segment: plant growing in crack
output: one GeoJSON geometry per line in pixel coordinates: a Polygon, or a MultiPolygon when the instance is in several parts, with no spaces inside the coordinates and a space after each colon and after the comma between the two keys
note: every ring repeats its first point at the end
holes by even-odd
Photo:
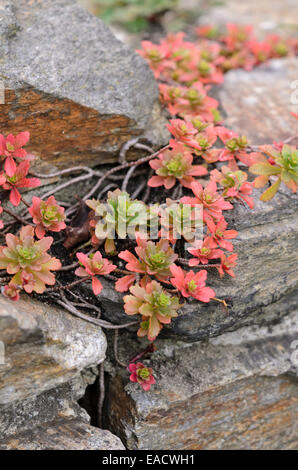
{"type": "MultiPolygon", "coordinates": [[[[169,144],[155,152],[135,139],[125,144],[120,153],[121,163],[103,172],[83,166],[77,166],[46,175],[34,173],[30,167],[32,158],[23,147],[29,142],[30,135],[28,131],[15,135],[0,135],[1,236],[6,234],[6,244],[0,247],[0,282],[2,294],[15,302],[19,299],[21,291],[43,295],[42,299],[56,303],[75,315],[100,327],[114,330],[114,353],[116,362],[131,373],[130,380],[139,384],[146,392],[156,382],[151,368],[138,361],[156,350],[154,342],[162,329],[178,316],[184,301],[190,298],[203,303],[219,301],[227,308],[225,300],[216,298],[206,270],[212,269],[222,277],[226,274],[234,278],[238,259],[231,241],[237,236],[237,231],[229,227],[225,217],[225,210],[231,211],[238,202],[253,210],[253,188],[269,186],[260,198],[265,202],[275,196],[282,182],[295,193],[298,182],[297,149],[287,141],[256,147],[249,144],[246,137],[224,127],[218,108],[219,104],[211,95],[212,85],[222,83],[226,71],[236,68],[250,69],[268,59],[295,53],[295,43],[271,36],[260,42],[255,39],[251,28],[228,24],[225,34],[219,34],[216,28],[205,26],[197,29],[198,40],[191,42],[184,40],[184,33],[171,34],[157,45],[145,40],[139,53],[146,59],[159,83],[161,101],[171,115],[167,128],[172,135],[169,144]],[[99,277],[105,277],[114,283],[117,291],[126,293],[123,298],[124,312],[142,319],[118,325],[101,318],[103,307],[96,297],[93,301],[76,287],[91,282],[94,295],[100,298],[103,287],[99,277]],[[131,360],[121,361],[118,352],[119,329],[136,326],[138,337],[147,337],[149,345],[131,360]],[[78,202],[57,201],[54,195],[62,190],[83,181],[89,186],[86,194],[81,194],[78,202]],[[22,191],[38,187],[43,179],[66,176],[70,178],[39,197],[23,196],[22,191]],[[130,163],[124,159],[130,144],[150,154],[130,163]],[[249,172],[257,177],[252,184],[249,172]],[[200,222],[200,231],[196,232],[196,222],[200,222]],[[54,238],[45,236],[49,230],[54,238]]],[[[101,386],[101,404],[104,391],[101,386]]]]}

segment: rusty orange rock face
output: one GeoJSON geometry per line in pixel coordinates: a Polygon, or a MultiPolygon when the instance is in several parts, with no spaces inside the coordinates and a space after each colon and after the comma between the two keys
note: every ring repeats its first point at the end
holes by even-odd
{"type": "Polygon", "coordinates": [[[112,160],[111,148],[118,149],[126,141],[140,134],[141,130],[137,131],[134,127],[134,122],[126,117],[121,115],[109,116],[101,115],[96,111],[67,99],[59,99],[29,87],[17,91],[5,90],[5,104],[0,105],[0,127],[3,134],[13,133],[17,134],[25,129],[30,132],[31,138],[27,148],[28,152],[35,154],[47,162],[60,167],[66,167],[70,165],[82,164],[93,166],[100,163],[106,163],[112,160]]]}

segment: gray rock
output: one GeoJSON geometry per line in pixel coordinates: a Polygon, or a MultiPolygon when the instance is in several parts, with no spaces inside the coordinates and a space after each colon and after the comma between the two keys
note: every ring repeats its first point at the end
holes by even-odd
{"type": "Polygon", "coordinates": [[[161,145],[167,141],[168,135],[158,102],[158,87],[148,66],[138,54],[128,49],[116,38],[105,24],[72,0],[46,0],[42,2],[25,0],[1,0],[0,7],[3,14],[0,24],[1,49],[0,54],[0,76],[6,88],[6,102],[1,107],[1,131],[5,133],[26,130],[31,131],[31,139],[28,149],[43,159],[60,166],[83,161],[91,165],[109,161],[114,158],[121,145],[131,138],[140,135],[150,140],[155,145],[161,145]]]}
{"type": "Polygon", "coordinates": [[[125,449],[119,438],[115,436],[110,432],[106,430],[99,429],[89,425],[78,419],[69,419],[57,418],[55,421],[41,425],[27,431],[0,441],[0,449],[3,450],[123,450],[125,449]]]}
{"type": "Polygon", "coordinates": [[[95,381],[96,375],[87,378],[84,372],[67,383],[57,386],[38,395],[14,402],[1,405],[0,426],[0,431],[1,439],[5,439],[11,436],[31,429],[54,420],[59,416],[68,419],[76,418],[89,423],[90,418],[85,411],[76,403],[84,395],[86,386],[95,381]]]}
{"type": "MultiPolygon", "coordinates": [[[[221,104],[227,127],[247,136],[248,140],[251,145],[265,144],[286,139],[297,134],[297,120],[289,112],[298,113],[297,90],[295,83],[297,79],[298,57],[290,57],[282,59],[274,59],[248,72],[240,69],[228,72],[225,76],[223,85],[218,89],[218,96],[221,104]]],[[[298,145],[297,137],[292,143],[298,145]]]]}
{"type": "MultiPolygon", "coordinates": [[[[231,333],[227,333],[208,342],[199,342],[191,344],[168,340],[157,340],[157,351],[150,356],[150,365],[158,382],[146,393],[137,385],[129,382],[127,373],[120,372],[112,377],[107,395],[108,399],[106,417],[109,428],[118,435],[129,449],[173,450],[188,449],[296,449],[298,444],[296,420],[298,397],[297,390],[297,356],[295,348],[298,332],[298,312],[291,314],[272,327],[260,329],[256,326],[243,328],[231,333]]],[[[120,339],[120,357],[129,357],[131,353],[131,342],[125,334],[120,339]]]]}
{"type": "Polygon", "coordinates": [[[90,418],[84,409],[79,406],[77,402],[84,395],[86,387],[95,381],[96,373],[90,368],[100,363],[105,359],[106,339],[100,328],[72,316],[61,309],[51,307],[25,297],[16,303],[0,298],[0,341],[4,348],[4,360],[0,363],[0,449],[39,450],[48,449],[75,450],[79,449],[96,450],[105,450],[124,449],[120,440],[109,432],[89,425],[90,418]]]}
{"type": "Polygon", "coordinates": [[[249,2],[240,2],[236,0],[226,0],[223,2],[215,2],[208,8],[203,8],[199,23],[209,24],[213,24],[219,27],[223,27],[228,23],[235,23],[238,25],[252,25],[258,36],[262,37],[266,34],[273,34],[280,33],[282,37],[294,36],[297,31],[297,23],[296,19],[298,15],[298,8],[296,0],[285,0],[281,2],[278,0],[263,0],[260,2],[257,0],[252,0],[249,2]]]}
{"type": "Polygon", "coordinates": [[[100,328],[74,317],[62,309],[58,309],[24,297],[19,302],[15,303],[0,297],[0,338],[5,348],[4,364],[0,366],[0,405],[11,403],[36,396],[61,384],[66,383],[79,375],[81,371],[101,363],[105,359],[106,345],[106,338],[100,328]]]}

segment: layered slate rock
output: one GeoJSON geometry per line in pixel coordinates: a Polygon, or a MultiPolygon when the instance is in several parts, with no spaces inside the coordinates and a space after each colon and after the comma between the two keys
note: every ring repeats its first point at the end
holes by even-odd
{"type": "Polygon", "coordinates": [[[63,310],[26,298],[16,303],[0,298],[0,329],[1,353],[4,346],[4,358],[1,354],[0,375],[0,449],[36,450],[49,449],[61,449],[74,450],[78,449],[99,450],[124,449],[120,440],[109,432],[90,426],[90,418],[77,402],[84,394],[87,386],[96,380],[96,370],[91,369],[105,360],[106,346],[106,339],[100,328],[72,316],[63,310]]]}
{"type": "MultiPolygon", "coordinates": [[[[112,377],[108,393],[108,401],[106,417],[109,428],[118,435],[129,449],[161,449],[165,450],[198,449],[296,449],[298,444],[297,421],[298,394],[297,381],[297,351],[295,355],[295,342],[298,332],[298,313],[290,315],[271,328],[263,327],[242,328],[235,332],[224,334],[208,342],[199,342],[191,344],[172,342],[168,340],[157,341],[158,350],[150,358],[150,365],[154,370],[158,382],[147,393],[134,384],[127,384],[127,377],[120,372],[112,377]]],[[[128,357],[135,346],[126,338],[122,338],[120,354],[128,357]]]]}
{"type": "Polygon", "coordinates": [[[81,163],[93,165],[113,160],[121,145],[131,138],[142,135],[160,147],[167,141],[168,135],[158,101],[158,87],[148,66],[138,54],[128,49],[119,41],[102,21],[88,13],[85,9],[72,0],[0,0],[1,19],[0,26],[1,49],[0,54],[0,80],[5,84],[5,104],[1,104],[0,125],[2,133],[30,131],[31,139],[28,149],[43,159],[60,167],[66,167],[70,164],[81,163]]]}
{"type": "Polygon", "coordinates": [[[0,406],[12,402],[34,396],[71,380],[87,367],[91,367],[100,363],[105,359],[106,345],[106,339],[101,329],[89,323],[82,321],[64,311],[27,298],[22,299],[16,303],[0,297],[0,339],[5,347],[5,359],[4,364],[0,366],[0,406]]]}
{"type": "Polygon", "coordinates": [[[109,431],[96,428],[85,423],[77,419],[69,419],[57,418],[55,421],[38,426],[35,428],[9,438],[4,441],[0,442],[0,449],[5,450],[123,450],[125,449],[119,438],[115,436],[109,431]]]}

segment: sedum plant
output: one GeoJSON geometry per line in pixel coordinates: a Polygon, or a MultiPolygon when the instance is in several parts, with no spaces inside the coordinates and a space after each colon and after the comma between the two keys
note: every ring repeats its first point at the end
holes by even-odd
{"type": "Polygon", "coordinates": [[[7,273],[13,275],[11,281],[11,285],[15,285],[29,293],[35,292],[40,294],[44,292],[47,285],[55,285],[55,276],[51,271],[58,270],[61,266],[61,262],[47,253],[53,242],[53,237],[46,237],[41,240],[36,241],[34,235],[34,228],[28,225],[21,228],[19,235],[18,237],[10,233],[6,235],[6,240],[7,246],[0,246],[0,269],[6,269],[7,273]]]}
{"type": "Polygon", "coordinates": [[[144,364],[138,361],[135,365],[131,363],[128,367],[129,372],[131,373],[130,377],[130,381],[132,382],[139,383],[141,387],[142,387],[144,391],[149,391],[152,385],[156,383],[153,375],[153,371],[152,368],[147,368],[149,367],[144,366],[144,364]]]}
{"type": "MultiPolygon", "coordinates": [[[[127,250],[120,252],[118,256],[127,262],[126,269],[132,272],[137,273],[144,274],[145,280],[149,280],[150,276],[154,276],[160,281],[168,282],[170,274],[170,266],[174,263],[178,256],[170,246],[168,240],[163,239],[156,243],[139,238],[137,238],[137,244],[135,251],[138,256],[138,258],[127,250]]],[[[136,275],[128,275],[121,279],[116,284],[116,289],[121,292],[126,291],[130,285],[134,282],[136,275]]]]}
{"type": "Polygon", "coordinates": [[[260,146],[260,150],[270,158],[267,159],[263,154],[255,154],[255,162],[250,166],[249,171],[254,174],[258,175],[254,182],[255,187],[260,188],[264,187],[269,181],[271,177],[275,177],[275,182],[261,195],[260,199],[265,202],[271,200],[275,195],[282,181],[291,191],[296,192],[298,187],[298,151],[295,147],[285,144],[284,143],[280,149],[275,147],[266,145],[260,146]]]}
{"type": "Polygon", "coordinates": [[[66,228],[65,220],[64,209],[57,204],[54,196],[50,196],[45,202],[39,198],[34,196],[32,199],[32,205],[29,209],[29,212],[33,219],[33,221],[36,225],[36,229],[35,232],[37,237],[40,238],[44,237],[46,231],[60,232],[62,230],[66,228]]]}
{"type": "Polygon", "coordinates": [[[116,233],[121,238],[126,238],[127,233],[133,235],[134,235],[136,228],[145,224],[147,220],[147,207],[142,201],[132,200],[127,192],[116,189],[117,190],[108,192],[107,202],[105,203],[95,200],[87,200],[86,203],[95,213],[95,218],[91,224],[95,231],[95,241],[106,239],[105,248],[107,253],[111,253],[115,252],[115,245],[113,240],[116,233]]]}
{"type": "Polygon", "coordinates": [[[142,321],[138,332],[138,336],[148,336],[149,341],[154,341],[162,328],[163,324],[169,324],[173,318],[178,316],[177,310],[181,307],[178,297],[169,295],[158,282],[154,281],[144,284],[145,288],[139,285],[135,285],[129,288],[131,295],[124,296],[124,308],[127,315],[142,314],[142,321]]]}

